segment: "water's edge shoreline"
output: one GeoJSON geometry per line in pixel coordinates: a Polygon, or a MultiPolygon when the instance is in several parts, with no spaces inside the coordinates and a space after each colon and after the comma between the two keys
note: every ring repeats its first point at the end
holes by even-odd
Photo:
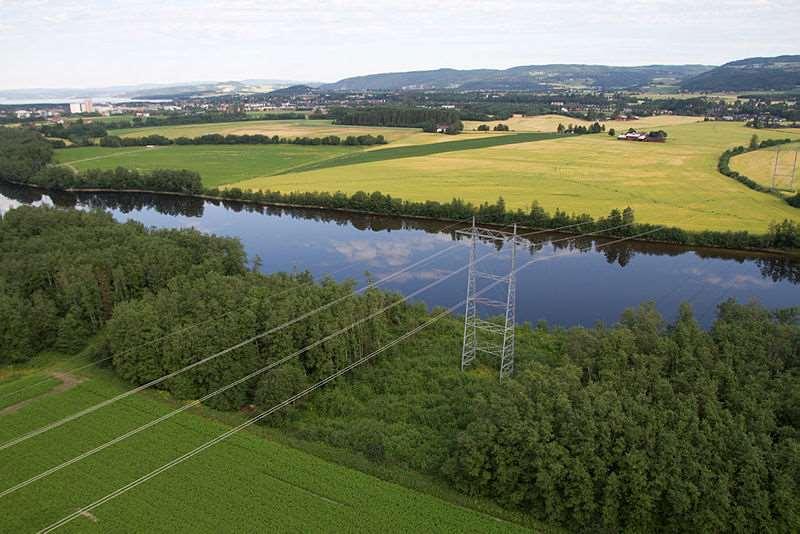
{"type": "MultiPolygon", "coordinates": [[[[200,193],[190,193],[140,189],[77,188],[54,189],[6,179],[0,179],[5,182],[17,186],[48,192],[70,193],[77,194],[81,193],[118,194],[143,194],[197,199],[217,202],[246,204],[258,206],[299,209],[309,209],[359,215],[367,215],[388,218],[403,218],[446,223],[463,222],[455,219],[407,214],[390,214],[371,211],[303,204],[258,201],[246,199],[234,199],[200,193]]],[[[538,228],[520,225],[517,227],[526,230],[548,232],[558,234],[579,236],[584,235],[599,239],[615,239],[624,238],[628,241],[646,244],[656,244],[673,247],[683,250],[722,250],[734,253],[753,253],[791,257],[800,257],[800,249],[741,248],[732,248],[712,245],[692,246],[664,240],[630,238],[623,236],[604,235],[599,232],[591,234],[581,233],[545,228],[538,228]]],[[[483,226],[502,228],[507,226],[490,223],[479,223],[483,226]]]]}

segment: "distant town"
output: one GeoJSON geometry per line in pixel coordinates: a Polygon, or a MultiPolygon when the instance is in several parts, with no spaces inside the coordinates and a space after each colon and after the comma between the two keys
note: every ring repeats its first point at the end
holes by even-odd
{"type": "Polygon", "coordinates": [[[754,127],[788,127],[800,122],[797,93],[777,93],[730,95],[685,94],[679,95],[638,94],[633,92],[563,91],[557,92],[422,90],[358,91],[326,90],[304,86],[292,86],[261,94],[230,94],[206,96],[182,95],[165,95],[161,98],[114,103],[97,99],[60,103],[0,104],[0,123],[50,122],[57,124],[80,118],[90,121],[95,117],[124,116],[128,118],[146,119],[152,115],[181,115],[211,112],[231,114],[278,113],[296,113],[317,118],[326,118],[331,108],[356,108],[380,106],[410,106],[426,109],[454,110],[465,120],[503,120],[515,115],[536,115],[553,113],[586,120],[635,120],[642,116],[665,115],[693,115],[703,117],[707,120],[743,121],[754,127]]]}

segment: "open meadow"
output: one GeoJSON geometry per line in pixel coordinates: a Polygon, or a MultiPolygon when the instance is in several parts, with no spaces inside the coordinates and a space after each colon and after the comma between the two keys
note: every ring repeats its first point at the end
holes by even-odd
{"type": "Polygon", "coordinates": [[[109,134],[124,137],[139,137],[156,134],[171,138],[175,138],[183,136],[192,138],[211,133],[242,135],[248,134],[252,135],[259,134],[270,136],[276,135],[289,138],[300,137],[324,137],[330,135],[336,135],[340,137],[366,135],[384,135],[387,141],[394,142],[420,132],[422,130],[410,128],[395,128],[364,126],[333,125],[331,120],[298,120],[289,120],[237,121],[233,122],[151,127],[131,128],[109,131],[109,134]]]}
{"type": "Polygon", "coordinates": [[[65,149],[56,151],[56,162],[80,171],[91,168],[112,169],[120,166],[145,171],[163,168],[189,169],[200,173],[206,186],[213,187],[249,179],[255,176],[266,176],[300,170],[334,167],[382,160],[424,156],[433,154],[532,141],[554,137],[554,134],[530,133],[515,133],[503,135],[473,135],[453,136],[438,134],[419,133],[411,135],[413,142],[378,146],[367,150],[362,147],[321,145],[315,146],[287,144],[267,145],[172,145],[165,146],[109,148],[96,146],[65,149]]]}
{"type": "MultiPolygon", "coordinates": [[[[240,182],[234,185],[244,188],[289,191],[379,191],[407,199],[448,201],[457,196],[474,203],[496,200],[501,195],[511,208],[526,208],[535,200],[548,210],[556,209],[602,216],[614,208],[633,207],[638,221],[678,226],[689,230],[746,230],[763,234],[771,222],[787,219],[800,221],[800,211],[772,196],[756,192],[717,172],[718,157],[726,148],[747,143],[753,131],[740,123],[694,122],[665,127],[670,136],[666,143],[640,143],[619,141],[604,134],[576,136],[399,159],[395,159],[264,177],[240,182]]],[[[800,136],[792,132],[784,132],[774,137],[800,136]]]]}
{"type": "Polygon", "coordinates": [[[119,166],[146,171],[164,168],[193,170],[200,173],[206,186],[211,187],[288,170],[294,167],[363,151],[359,147],[333,146],[309,146],[285,144],[270,145],[219,145],[136,147],[113,148],[95,147],[81,147],[56,151],[56,162],[67,165],[77,170],[83,170],[91,168],[113,169],[119,166]]]}
{"type": "MultiPolygon", "coordinates": [[[[189,524],[194,532],[218,531],[221,524],[229,532],[323,532],[405,532],[435,529],[440,532],[524,532],[524,527],[374,477],[322,459],[266,438],[265,429],[255,428],[236,435],[70,523],[64,530],[68,532],[126,532],[183,531],[189,524]]],[[[3,509],[15,512],[0,514],[0,532],[25,532],[40,529],[226,431],[230,427],[215,419],[210,411],[186,412],[2,498],[3,509]]],[[[176,406],[163,394],[149,392],[128,399],[0,453],[0,491],[167,412],[176,406]]],[[[33,392],[32,402],[12,410],[0,410],[0,441],[5,442],[23,433],[122,392],[126,386],[101,370],[72,376],[69,390],[56,392],[54,379],[33,392]]],[[[0,380],[0,393],[11,391],[48,375],[37,373],[0,380]]]]}
{"type": "MultiPolygon", "coordinates": [[[[569,125],[568,124],[588,126],[594,122],[556,114],[548,114],[536,116],[514,116],[507,120],[486,122],[476,121],[464,121],[464,131],[472,131],[482,124],[488,124],[491,128],[501,123],[507,125],[512,131],[527,132],[555,132],[559,124],[569,125]]],[[[644,117],[636,120],[624,121],[617,120],[607,121],[600,121],[608,129],[613,128],[619,132],[623,132],[631,128],[647,130],[671,127],[677,125],[702,122],[702,118],[694,116],[660,115],[649,117],[644,117]]]]}
{"type": "MultiPolygon", "coordinates": [[[[228,145],[110,148],[92,147],[57,151],[57,161],[77,169],[129,167],[145,170],[160,168],[186,168],[200,173],[206,186],[222,185],[287,192],[296,191],[379,191],[410,200],[448,201],[457,196],[476,204],[503,197],[510,208],[527,208],[534,200],[550,211],[557,209],[603,217],[613,208],[633,207],[639,222],[672,225],[691,230],[745,230],[763,234],[772,221],[800,220],[800,211],[774,197],[753,191],[716,171],[719,155],[729,147],[747,144],[754,131],[735,122],[704,122],[695,117],[665,115],[606,125],[622,131],[630,127],[667,130],[669,137],[666,144],[623,142],[604,134],[552,137],[558,123],[580,122],[565,116],[547,115],[538,117],[515,117],[507,121],[513,132],[466,133],[458,136],[423,133],[416,129],[333,126],[329,121],[260,121],[133,129],[121,133],[138,136],[155,133],[169,137],[200,135],[204,133],[270,133],[284,136],[382,132],[392,143],[369,148],[283,145],[228,145]]],[[[800,141],[800,130],[758,130],[761,139],[794,137],[800,141]]],[[[769,155],[754,153],[746,157],[763,158],[769,155]]]]}
{"type": "Polygon", "coordinates": [[[800,178],[800,142],[767,148],[739,155],[732,158],[730,164],[731,169],[738,172],[767,187],[773,187],[773,172],[775,176],[775,185],[776,189],[787,191],[793,191],[797,189],[800,178]],[[794,179],[791,178],[794,171],[794,179]]]}

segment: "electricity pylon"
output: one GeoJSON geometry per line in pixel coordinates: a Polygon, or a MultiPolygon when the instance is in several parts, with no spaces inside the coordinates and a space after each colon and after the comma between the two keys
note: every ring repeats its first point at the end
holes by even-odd
{"type": "Polygon", "coordinates": [[[793,189],[798,160],[798,151],[794,150],[794,156],[792,164],[791,171],[787,172],[779,172],[779,166],[780,156],[782,151],[779,148],[776,152],[775,162],[774,162],[772,178],[772,190],[775,191],[776,187],[777,178],[789,178],[789,187],[793,189]]]}
{"type": "Polygon", "coordinates": [[[461,367],[463,372],[475,359],[479,351],[498,357],[500,362],[499,377],[501,381],[512,374],[514,370],[515,344],[516,275],[516,249],[518,244],[524,240],[517,235],[516,224],[512,233],[477,227],[473,218],[472,228],[456,232],[471,239],[470,250],[461,367]],[[511,256],[508,274],[500,275],[476,270],[477,242],[482,239],[511,245],[511,256]],[[491,299],[480,295],[481,291],[478,287],[478,280],[489,280],[506,289],[506,297],[504,301],[491,299]],[[504,309],[504,323],[500,324],[482,319],[477,312],[480,305],[498,309],[504,309]]]}

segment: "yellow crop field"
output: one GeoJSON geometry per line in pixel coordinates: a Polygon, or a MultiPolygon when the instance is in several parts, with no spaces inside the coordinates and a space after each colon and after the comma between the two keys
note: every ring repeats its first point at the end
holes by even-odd
{"type": "MultiPolygon", "coordinates": [[[[717,122],[688,122],[687,117],[663,117],[673,122],[666,128],[670,138],[663,144],[619,141],[604,134],[577,136],[398,159],[394,159],[258,178],[239,182],[234,185],[245,188],[290,191],[379,191],[410,200],[449,200],[456,196],[475,203],[495,200],[502,195],[510,208],[526,208],[535,200],[550,211],[558,208],[571,212],[585,212],[599,217],[612,209],[632,206],[639,222],[673,225],[692,230],[746,230],[763,233],[771,222],[786,218],[800,221],[800,211],[773,196],[753,191],[716,171],[717,158],[726,148],[747,143],[754,131],[739,123],[717,122]]],[[[800,136],[796,133],[782,130],[773,137],[800,136]]],[[[547,118],[536,118],[540,125],[547,118]]],[[[771,137],[761,131],[761,138],[771,137]]]]}
{"type": "Polygon", "coordinates": [[[800,180],[800,142],[763,149],[733,157],[730,163],[730,168],[765,186],[772,187],[773,171],[775,175],[775,188],[783,190],[795,190],[800,180]],[[794,179],[791,178],[794,170],[794,179]]]}
{"type": "MultiPolygon", "coordinates": [[[[262,121],[239,121],[233,122],[152,127],[130,128],[119,130],[111,130],[111,134],[126,137],[139,137],[156,134],[171,138],[175,138],[183,136],[192,138],[207,134],[216,133],[224,135],[231,134],[240,135],[249,134],[276,135],[289,138],[300,137],[322,137],[330,135],[337,135],[341,137],[371,134],[376,135],[381,134],[391,143],[421,133],[421,129],[359,126],[333,125],[331,120],[264,120],[262,121]]],[[[429,134],[432,138],[437,136],[429,134]]],[[[437,137],[447,137],[441,135],[437,137]]]]}
{"type": "MultiPolygon", "coordinates": [[[[571,124],[589,126],[594,121],[586,121],[562,115],[550,114],[537,116],[514,116],[507,120],[490,122],[472,121],[464,121],[464,127],[465,131],[475,130],[480,124],[487,124],[492,127],[500,123],[507,124],[513,131],[555,132],[559,123],[566,125],[571,124]]],[[[601,121],[608,128],[625,131],[629,128],[645,130],[660,128],[665,128],[677,125],[701,122],[702,118],[694,116],[664,115],[645,117],[640,119],[627,121],[601,121]]]]}

